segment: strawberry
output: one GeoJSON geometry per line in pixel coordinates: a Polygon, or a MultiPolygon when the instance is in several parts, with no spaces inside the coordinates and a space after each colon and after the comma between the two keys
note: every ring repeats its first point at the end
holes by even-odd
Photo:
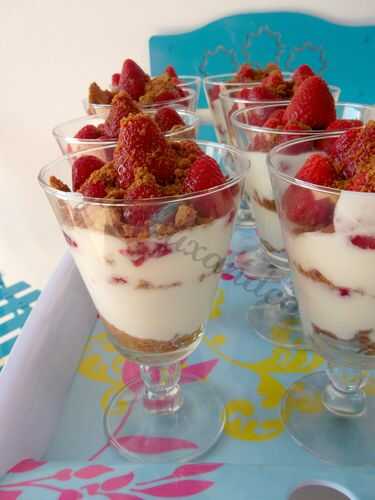
{"type": "Polygon", "coordinates": [[[118,87],[120,82],[120,77],[121,77],[120,73],[115,73],[112,75],[111,82],[112,87],[118,87]]]}
{"type": "MultiPolygon", "coordinates": [[[[340,119],[336,119],[330,123],[326,129],[326,131],[338,131],[351,129],[361,127],[364,123],[360,120],[340,119]]],[[[324,139],[320,140],[318,144],[320,148],[324,150],[327,154],[335,154],[335,147],[336,141],[332,138],[324,139]]]]}
{"type": "Polygon", "coordinates": [[[311,76],[304,80],[297,89],[285,112],[285,117],[287,121],[301,122],[307,125],[313,129],[324,129],[336,118],[335,105],[334,100],[324,80],[317,76],[311,76]]]}
{"type": "Polygon", "coordinates": [[[178,80],[178,76],[176,71],[174,67],[172,65],[168,65],[165,70],[165,73],[172,78],[178,80]]]}
{"type": "Polygon", "coordinates": [[[351,236],[350,240],[352,244],[362,249],[367,250],[375,250],[375,237],[373,236],[361,235],[351,236]]]}
{"type": "Polygon", "coordinates": [[[282,74],[280,70],[272,70],[262,81],[262,86],[266,88],[273,89],[277,89],[278,86],[284,82],[282,74]]]}
{"type": "Polygon", "coordinates": [[[346,141],[340,137],[336,142],[335,147],[336,159],[338,159],[344,176],[346,178],[352,177],[358,168],[368,163],[375,154],[375,121],[371,121],[362,129],[353,129],[347,130],[344,134],[346,137],[346,141]],[[351,142],[350,146],[346,144],[351,142]],[[346,142],[345,146],[343,142],[346,142]]]}
{"type": "Polygon", "coordinates": [[[214,159],[206,155],[203,155],[194,161],[187,173],[184,183],[184,192],[193,192],[203,190],[222,184],[225,180],[225,178],[221,171],[219,166],[214,159]]]}
{"type": "Polygon", "coordinates": [[[288,220],[296,224],[303,226],[306,231],[313,230],[324,227],[332,223],[334,210],[334,204],[327,198],[315,199],[313,192],[311,190],[299,187],[300,186],[291,185],[286,191],[282,200],[282,208],[288,220]]]}
{"type": "Polygon", "coordinates": [[[160,128],[163,132],[167,132],[175,126],[180,125],[184,126],[185,124],[180,116],[177,111],[169,107],[165,107],[158,110],[155,115],[154,118],[156,122],[160,128]]]}
{"type": "Polygon", "coordinates": [[[83,127],[76,133],[74,137],[80,139],[85,139],[92,140],[97,139],[100,137],[101,133],[99,129],[94,125],[89,124],[83,127]]]}
{"type": "Polygon", "coordinates": [[[95,156],[91,155],[86,155],[78,158],[74,161],[72,168],[72,175],[73,191],[78,191],[83,184],[94,171],[100,169],[104,165],[103,161],[95,156]]]}
{"type": "Polygon", "coordinates": [[[304,181],[323,186],[332,186],[336,178],[335,170],[334,170],[332,162],[328,156],[323,156],[319,154],[313,154],[307,159],[301,168],[297,173],[296,178],[304,181]]]}
{"type": "Polygon", "coordinates": [[[219,84],[213,84],[208,90],[209,99],[212,103],[218,99],[220,94],[221,89],[219,84]]]}
{"type": "Polygon", "coordinates": [[[258,85],[249,88],[249,87],[241,89],[238,95],[239,98],[244,99],[251,101],[271,101],[277,99],[277,97],[271,89],[258,85]]]}
{"type": "Polygon", "coordinates": [[[298,87],[305,79],[309,77],[314,76],[314,72],[313,71],[308,65],[304,64],[303,64],[296,69],[293,74],[292,79],[295,85],[295,87],[298,87]]]}
{"type": "Polygon", "coordinates": [[[353,119],[336,119],[330,123],[326,129],[326,131],[338,131],[356,128],[363,126],[363,122],[361,120],[353,119]]]}
{"type": "Polygon", "coordinates": [[[106,196],[106,188],[105,184],[101,181],[96,181],[98,182],[89,183],[91,182],[86,182],[80,189],[81,194],[88,197],[98,198],[102,198],[106,196]]]}
{"type": "Polygon", "coordinates": [[[253,80],[255,73],[254,71],[249,64],[246,63],[241,65],[236,75],[235,76],[235,80],[239,82],[245,82],[253,80]]]}
{"type": "MultiPolygon", "coordinates": [[[[145,224],[156,211],[157,207],[154,205],[146,206],[138,205],[140,206],[133,206],[125,207],[123,211],[124,220],[129,224],[140,226],[145,224]]],[[[126,198],[130,200],[140,200],[154,198],[162,195],[159,188],[155,182],[148,182],[146,183],[142,183],[131,186],[127,191],[126,198]]]]}
{"type": "Polygon", "coordinates": [[[173,101],[182,97],[181,93],[178,89],[177,86],[176,88],[162,91],[154,98],[154,102],[159,103],[157,102],[173,101]]]}
{"type": "Polygon", "coordinates": [[[117,183],[120,188],[124,189],[128,189],[131,184],[133,183],[134,179],[134,172],[132,168],[127,167],[124,165],[120,165],[117,169],[118,178],[117,179],[117,183]]]}
{"type": "Polygon", "coordinates": [[[129,94],[132,99],[137,100],[145,93],[145,87],[150,78],[134,61],[130,59],[126,59],[123,64],[119,82],[119,86],[121,90],[125,90],[129,94]]]}
{"type": "Polygon", "coordinates": [[[111,108],[107,118],[106,118],[103,129],[104,133],[107,137],[116,138],[118,137],[120,129],[120,123],[122,119],[132,113],[135,114],[141,111],[139,107],[132,99],[129,94],[125,91],[120,91],[113,99],[111,108]]]}
{"type": "Polygon", "coordinates": [[[276,109],[276,110],[272,112],[265,122],[264,121],[263,127],[270,128],[283,128],[284,124],[285,124],[284,117],[284,109],[276,109]]]}
{"type": "MultiPolygon", "coordinates": [[[[339,169],[342,173],[345,178],[350,178],[355,173],[352,165],[349,169],[345,168],[347,163],[349,164],[348,153],[352,147],[355,141],[359,134],[359,129],[349,129],[339,137],[335,140],[331,139],[329,140],[333,143],[330,147],[330,153],[335,159],[335,163],[338,164],[339,169]]],[[[326,141],[328,142],[328,138],[326,141]]]]}
{"type": "Polygon", "coordinates": [[[354,175],[349,181],[346,186],[345,190],[356,191],[361,192],[361,191],[365,192],[372,191],[371,187],[369,187],[368,177],[368,173],[366,172],[359,172],[354,175]]]}
{"type": "Polygon", "coordinates": [[[120,177],[120,186],[124,178],[129,179],[135,168],[140,167],[147,167],[156,177],[158,182],[163,184],[173,180],[174,176],[175,160],[175,156],[171,147],[169,147],[160,129],[153,119],[149,116],[144,114],[131,115],[122,120],[119,137],[118,144],[114,153],[114,162],[120,177]]]}

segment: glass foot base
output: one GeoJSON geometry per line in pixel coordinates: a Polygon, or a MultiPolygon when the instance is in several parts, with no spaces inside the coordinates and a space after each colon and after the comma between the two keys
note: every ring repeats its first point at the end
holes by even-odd
{"type": "MultiPolygon", "coordinates": [[[[257,304],[251,307],[248,312],[248,322],[251,328],[263,339],[275,345],[286,348],[301,349],[305,350],[310,348],[304,336],[295,300],[293,297],[279,301],[275,303],[265,303],[257,304]],[[293,305],[288,309],[288,302],[293,305]],[[294,302],[296,307],[293,307],[294,302]]],[[[281,296],[284,294],[280,291],[281,296]]]]}
{"type": "Polygon", "coordinates": [[[223,430],[225,422],[225,414],[224,405],[219,396],[215,387],[206,381],[200,381],[184,376],[181,392],[183,401],[179,409],[171,413],[160,411],[155,407],[146,409],[144,403],[144,387],[140,378],[133,379],[120,391],[115,395],[105,413],[104,420],[105,431],[111,443],[121,455],[132,461],[146,463],[188,462],[195,459],[211,448],[219,438],[223,430]]]}
{"type": "Polygon", "coordinates": [[[251,209],[245,208],[240,208],[237,215],[236,221],[236,225],[243,228],[254,228],[255,226],[255,222],[253,214],[251,209]]]}
{"type": "Polygon", "coordinates": [[[361,415],[353,417],[344,417],[336,415],[327,410],[322,401],[322,397],[329,382],[326,372],[316,372],[302,378],[292,385],[285,394],[281,409],[281,417],[287,429],[296,442],[321,459],[327,462],[339,465],[361,466],[366,465],[375,465],[375,448],[373,444],[375,437],[375,397],[368,391],[365,410],[361,415]]]}
{"type": "Polygon", "coordinates": [[[273,280],[278,281],[288,275],[286,272],[271,264],[261,246],[258,244],[241,253],[236,256],[235,261],[236,266],[245,274],[251,278],[263,280],[273,280]]]}

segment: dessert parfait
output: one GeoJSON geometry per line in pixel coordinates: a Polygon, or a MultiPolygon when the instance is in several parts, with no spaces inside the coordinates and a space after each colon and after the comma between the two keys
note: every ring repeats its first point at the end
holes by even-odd
{"type": "Polygon", "coordinates": [[[102,89],[96,82],[92,82],[89,87],[87,100],[84,101],[85,109],[88,114],[108,114],[110,108],[114,98],[121,91],[126,91],[134,101],[145,110],[148,109],[159,108],[167,104],[184,108],[195,111],[199,95],[200,85],[200,78],[193,76],[178,76],[173,66],[168,66],[163,73],[155,77],[148,75],[136,62],[131,59],[125,59],[120,73],[116,73],[112,75],[111,85],[109,89],[102,89]]]}
{"type": "Polygon", "coordinates": [[[139,362],[142,379],[129,382],[127,388],[118,394],[107,413],[106,428],[114,445],[125,455],[144,461],[186,460],[200,454],[213,444],[222,431],[224,421],[223,404],[208,384],[191,383],[183,395],[178,384],[181,360],[190,354],[200,342],[228,250],[237,207],[239,202],[243,170],[239,152],[229,147],[212,143],[198,143],[190,140],[174,141],[166,139],[155,119],[143,113],[132,113],[121,120],[117,144],[65,157],[43,169],[39,177],[60,224],[67,243],[114,346],[127,357],[139,362]],[[148,438],[174,437],[194,443],[189,447],[160,456],[154,449],[141,456],[132,450],[131,440],[133,435],[143,435],[148,438]],[[119,425],[118,416],[112,410],[120,405],[133,409],[127,417],[126,427],[120,433],[113,431],[119,425]],[[108,151],[112,161],[104,161],[108,151]]]}
{"type": "Polygon", "coordinates": [[[374,398],[362,391],[367,379],[366,370],[375,368],[375,295],[374,291],[375,245],[375,121],[370,121],[364,127],[317,138],[301,139],[277,146],[270,154],[270,167],[288,254],[299,303],[304,330],[314,347],[328,362],[327,374],[319,372],[307,377],[293,386],[286,397],[283,412],[286,424],[297,440],[325,459],[345,464],[369,464],[375,462],[371,437],[374,433],[373,421],[375,410],[374,398]],[[317,397],[321,404],[313,414],[302,414],[297,408],[302,398],[317,397]],[[345,425],[337,426],[337,415],[344,417],[359,417],[355,420],[346,419],[345,425]]]}
{"type": "MultiPolygon", "coordinates": [[[[225,125],[227,132],[228,143],[236,145],[236,135],[231,121],[231,117],[234,112],[240,109],[247,108],[251,108],[262,103],[262,105],[273,104],[287,104],[291,100],[305,80],[313,76],[317,76],[308,65],[301,65],[292,73],[283,73],[277,68],[274,69],[257,84],[239,89],[229,89],[220,93],[220,100],[222,107],[225,120],[225,125]]],[[[337,102],[340,94],[340,90],[337,86],[328,85],[329,92],[332,94],[333,99],[337,102]]],[[[260,126],[265,120],[260,115],[260,126]]]]}
{"type": "Polygon", "coordinates": [[[237,265],[246,272],[263,279],[279,280],[284,292],[280,291],[279,300],[269,304],[267,298],[249,310],[249,322],[256,332],[264,338],[285,347],[305,347],[298,312],[297,304],[288,274],[289,267],[274,196],[267,167],[267,155],[277,144],[284,143],[298,137],[303,137],[345,129],[358,129],[371,114],[371,107],[351,104],[335,104],[327,85],[320,77],[312,76],[303,81],[288,105],[275,104],[237,111],[233,115],[233,122],[237,135],[237,139],[240,149],[247,150],[250,164],[245,189],[252,204],[260,246],[256,243],[237,257],[237,265]],[[285,324],[290,332],[289,338],[276,340],[273,333],[275,324],[285,324]]]}
{"type": "MultiPolygon", "coordinates": [[[[126,91],[121,91],[116,94],[113,100],[108,116],[106,118],[100,115],[88,116],[83,117],[60,124],[53,129],[53,134],[60,147],[63,154],[79,152],[95,147],[112,144],[117,141],[119,133],[121,120],[132,113],[138,113],[142,112],[142,108],[129,95],[126,91]]],[[[195,139],[199,123],[199,119],[197,115],[187,110],[173,108],[166,105],[166,107],[147,111],[145,113],[152,116],[166,137],[170,139],[195,139]]]]}

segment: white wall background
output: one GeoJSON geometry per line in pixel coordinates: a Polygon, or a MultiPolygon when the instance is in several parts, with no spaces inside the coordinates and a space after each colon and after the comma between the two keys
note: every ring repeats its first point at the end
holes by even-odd
{"type": "Polygon", "coordinates": [[[89,83],[94,79],[105,84],[112,73],[119,69],[124,58],[131,57],[148,69],[148,38],[154,34],[184,31],[229,14],[249,11],[290,10],[310,13],[349,24],[373,24],[375,20],[375,0],[206,0],[84,0],[83,0],[0,0],[0,92],[2,104],[0,108],[0,268],[8,279],[26,279],[34,286],[41,287],[63,250],[63,243],[49,208],[35,180],[38,169],[45,163],[55,158],[59,153],[50,129],[59,122],[82,115],[81,100],[89,83]]]}

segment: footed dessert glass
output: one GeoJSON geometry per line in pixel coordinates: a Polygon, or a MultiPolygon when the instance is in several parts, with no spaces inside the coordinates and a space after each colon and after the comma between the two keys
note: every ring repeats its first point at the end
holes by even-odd
{"type": "MultiPolygon", "coordinates": [[[[225,422],[224,405],[216,388],[207,381],[201,382],[190,376],[183,376],[184,388],[180,387],[181,364],[198,346],[202,338],[223,265],[228,251],[245,172],[240,152],[228,146],[209,143],[197,142],[201,149],[216,160],[227,179],[224,184],[204,191],[184,195],[131,201],[84,197],[79,193],[58,191],[49,186],[49,176],[55,176],[70,186],[72,162],[83,154],[68,155],[44,167],[39,175],[39,180],[58,220],[73,257],[102,320],[107,327],[109,339],[119,352],[139,365],[139,376],[126,381],[126,385],[113,399],[105,413],[105,428],[112,444],[123,455],[130,459],[142,462],[188,461],[207,451],[219,438],[225,422]],[[136,227],[136,220],[148,220],[147,226],[136,227]],[[203,217],[199,214],[209,210],[217,216],[203,217]],[[142,441],[142,453],[136,444],[142,441]]],[[[113,155],[114,145],[90,150],[90,154],[101,158],[113,155]]]]}
{"type": "MultiPolygon", "coordinates": [[[[289,266],[271,182],[267,166],[267,155],[275,145],[295,139],[329,132],[312,130],[286,131],[258,126],[257,123],[263,123],[271,113],[285,108],[286,104],[280,103],[239,110],[233,113],[232,120],[238,147],[247,153],[250,164],[245,184],[245,190],[251,201],[255,218],[257,235],[259,239],[253,246],[239,255],[236,260],[237,266],[244,272],[259,279],[280,281],[282,286],[278,294],[272,294],[250,308],[249,315],[250,325],[261,337],[283,347],[306,348],[298,313],[298,307],[289,273],[289,266]],[[277,324],[285,326],[289,332],[288,338],[275,336],[273,327],[277,324]]],[[[336,104],[336,114],[338,119],[357,119],[365,122],[373,115],[372,107],[348,103],[336,104]]]]}
{"type": "MultiPolygon", "coordinates": [[[[75,134],[83,127],[87,125],[92,125],[97,126],[104,123],[105,119],[102,115],[95,115],[91,116],[85,116],[65,122],[56,126],[52,131],[53,134],[63,154],[77,153],[89,149],[112,144],[117,143],[117,138],[105,140],[97,139],[80,139],[75,137],[75,134]]],[[[186,125],[171,130],[165,133],[165,137],[172,140],[189,139],[196,139],[199,123],[199,118],[195,113],[177,108],[177,112],[186,125]]],[[[147,111],[147,114],[154,115],[156,110],[151,111],[147,111]]]]}
{"type": "Polygon", "coordinates": [[[319,371],[304,377],[291,386],[284,397],[281,413],[286,427],[296,441],[323,460],[344,465],[362,465],[375,463],[375,451],[373,446],[375,413],[374,380],[369,377],[368,370],[375,368],[375,253],[373,245],[363,244],[363,237],[375,242],[375,194],[340,190],[319,186],[298,180],[294,177],[311,153],[323,152],[322,144],[328,145],[339,137],[339,133],[304,139],[298,139],[275,147],[270,154],[270,170],[285,242],[297,295],[304,332],[312,346],[327,362],[326,372],[319,371]],[[307,208],[301,224],[289,218],[295,198],[307,208]]]}
{"type": "MultiPolygon", "coordinates": [[[[186,95],[176,99],[163,101],[158,103],[148,104],[138,104],[144,112],[157,110],[164,107],[171,107],[183,109],[193,112],[196,111],[198,99],[198,93],[192,88],[184,88],[186,95]]],[[[99,115],[106,118],[111,108],[111,104],[101,104],[89,103],[87,97],[82,101],[85,112],[89,115],[99,115]]]]}

